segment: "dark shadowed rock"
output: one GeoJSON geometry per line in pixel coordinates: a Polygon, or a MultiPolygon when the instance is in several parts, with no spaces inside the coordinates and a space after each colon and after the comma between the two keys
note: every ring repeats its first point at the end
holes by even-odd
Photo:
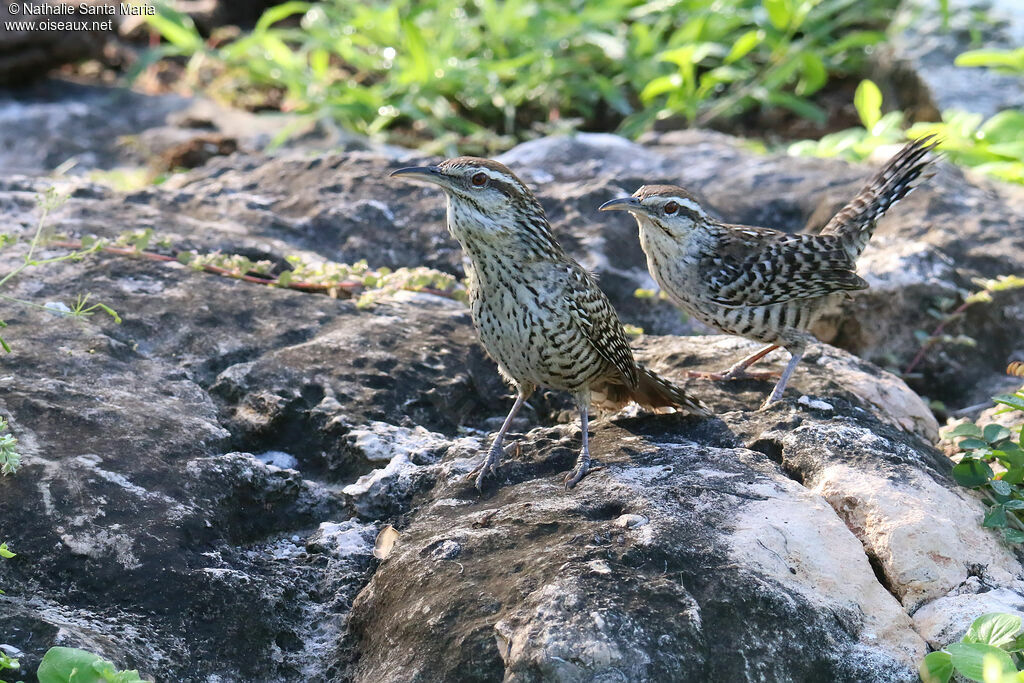
{"type": "Polygon", "coordinates": [[[116,28],[116,21],[104,15],[88,18],[84,13],[80,16],[77,10],[80,5],[88,6],[103,5],[108,3],[87,1],[73,3],[51,2],[44,0],[29,0],[22,2],[0,4],[0,86],[18,85],[42,78],[53,68],[99,56],[103,47],[116,28]],[[44,10],[65,5],[75,8],[71,14],[46,14],[44,10]],[[61,27],[60,22],[84,23],[88,24],[84,29],[61,27]],[[45,28],[37,22],[54,26],[45,28]],[[109,19],[111,24],[102,26],[109,19]],[[97,19],[96,26],[91,19],[97,19]],[[11,8],[19,10],[12,13],[11,8]]]}
{"type": "Polygon", "coordinates": [[[55,78],[27,85],[0,90],[0,167],[11,173],[46,175],[58,169],[65,175],[82,175],[95,171],[143,168],[155,175],[183,167],[194,167],[205,157],[230,154],[234,149],[223,144],[225,139],[248,152],[263,150],[286,126],[295,126],[296,135],[284,145],[291,150],[374,149],[385,155],[390,149],[324,123],[304,123],[287,115],[263,116],[224,107],[202,98],[171,95],[148,96],[122,88],[80,84],[55,78]],[[219,140],[214,150],[205,148],[213,140],[219,140]]]}

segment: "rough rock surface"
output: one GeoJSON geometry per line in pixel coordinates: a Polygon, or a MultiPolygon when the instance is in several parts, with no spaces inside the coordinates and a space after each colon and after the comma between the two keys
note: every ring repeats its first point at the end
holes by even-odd
{"type": "MultiPolygon", "coordinates": [[[[571,427],[537,428],[525,434],[499,475],[504,486],[479,498],[464,479],[470,460],[442,460],[438,485],[420,499],[394,549],[354,604],[352,624],[360,655],[354,666],[355,680],[695,680],[915,680],[914,667],[927,648],[911,615],[929,605],[935,619],[958,624],[961,611],[943,601],[995,588],[1020,601],[1022,569],[1015,555],[978,529],[980,503],[947,483],[948,462],[916,436],[871,417],[856,392],[865,375],[892,384],[892,403],[920,413],[920,400],[896,380],[823,346],[796,379],[802,397],[760,413],[749,410],[765,387],[755,381],[722,388],[694,383],[720,416],[704,422],[685,417],[621,414],[594,423],[591,449],[604,466],[572,494],[561,490],[557,473],[570,467],[576,445],[571,427]]],[[[651,338],[639,342],[640,355],[663,373],[682,367],[713,367],[713,360],[750,350],[720,337],[704,340],[651,338]]]]}
{"type": "MultiPolygon", "coordinates": [[[[509,448],[496,486],[479,495],[463,478],[508,408],[507,391],[477,344],[464,306],[426,294],[401,293],[364,310],[347,301],[209,276],[172,264],[99,256],[22,274],[3,293],[43,304],[87,293],[118,310],[125,321],[60,319],[40,308],[4,307],[4,337],[15,348],[0,372],[0,414],[9,417],[25,463],[17,476],[0,478],[2,537],[19,556],[0,563],[0,642],[20,649],[28,673],[51,644],[86,647],[161,680],[694,680],[910,680],[926,649],[957,638],[974,593],[1015,610],[1024,596],[1019,558],[980,525],[983,505],[949,480],[950,462],[930,446],[937,428],[925,404],[897,378],[844,351],[817,345],[801,365],[782,404],[757,412],[768,382],[688,383],[718,414],[713,420],[625,411],[595,420],[591,445],[604,466],[571,493],[559,488],[580,444],[566,396],[541,391],[513,427],[519,448],[509,448]],[[373,559],[373,539],[386,523],[400,533],[387,560],[373,559]]],[[[178,246],[275,258],[290,254],[393,266],[425,264],[459,273],[461,255],[442,227],[443,206],[437,193],[381,181],[401,161],[371,151],[318,155],[231,155],[156,187],[124,195],[77,179],[60,183],[73,196],[49,221],[55,233],[110,235],[147,226],[178,246]]],[[[673,308],[631,296],[647,280],[632,225],[593,212],[597,204],[647,180],[681,180],[699,190],[725,218],[798,228],[814,213],[825,191],[851,192],[868,171],[836,163],[751,156],[726,136],[690,134],[642,148],[611,138],[552,139],[513,150],[507,158],[536,187],[567,247],[596,270],[626,319],[661,334],[683,328],[673,308]]],[[[955,201],[923,188],[881,228],[887,240],[917,240],[936,260],[914,267],[937,279],[1010,267],[1021,233],[1004,232],[1020,199],[1007,191],[964,184],[955,201]],[[987,246],[957,251],[973,237],[987,246]]],[[[645,336],[636,342],[639,357],[662,373],[679,378],[684,368],[723,368],[753,347],[736,339],[645,336]]],[[[25,237],[36,223],[36,198],[52,181],[24,176],[0,177],[0,204],[10,232],[25,237]]],[[[16,264],[20,246],[0,250],[0,273],[16,264]]],[[[920,297],[899,302],[892,290],[884,314],[921,304],[920,297]]],[[[966,182],[944,167],[938,183],[966,182]]],[[[780,369],[784,353],[765,363],[780,369]]]]}

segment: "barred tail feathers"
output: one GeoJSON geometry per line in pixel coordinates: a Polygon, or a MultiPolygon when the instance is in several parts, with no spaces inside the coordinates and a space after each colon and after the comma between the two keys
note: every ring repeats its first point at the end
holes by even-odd
{"type": "Polygon", "coordinates": [[[679,412],[710,418],[712,412],[704,403],[688,394],[680,387],[642,367],[638,367],[638,385],[633,389],[619,383],[608,383],[591,388],[592,402],[602,408],[611,409],[620,408],[633,401],[647,408],[655,409],[673,407],[679,412]]]}
{"type": "Polygon", "coordinates": [[[923,172],[936,158],[931,153],[941,140],[934,136],[927,136],[909,143],[889,161],[853,199],[837,213],[821,231],[822,235],[832,234],[840,237],[850,257],[855,260],[863,251],[872,235],[878,220],[897,202],[906,196],[922,181],[932,176],[923,172]]]}

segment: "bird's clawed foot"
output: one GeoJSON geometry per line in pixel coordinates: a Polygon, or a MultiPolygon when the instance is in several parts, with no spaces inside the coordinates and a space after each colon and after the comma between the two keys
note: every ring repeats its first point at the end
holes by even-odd
{"type": "Polygon", "coordinates": [[[570,490],[576,486],[587,474],[597,471],[603,468],[597,461],[592,461],[588,452],[581,452],[574,468],[570,472],[566,474],[563,481],[566,490],[570,490]]]}
{"type": "Polygon", "coordinates": [[[500,461],[503,450],[500,444],[494,444],[489,450],[484,460],[468,473],[467,478],[472,479],[477,490],[482,492],[483,483],[486,477],[497,473],[497,466],[500,461]]]}

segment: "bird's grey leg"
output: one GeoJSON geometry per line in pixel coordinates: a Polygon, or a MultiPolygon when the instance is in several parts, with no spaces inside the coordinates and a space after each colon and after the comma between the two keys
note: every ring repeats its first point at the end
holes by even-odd
{"type": "Polygon", "coordinates": [[[772,344],[764,347],[754,353],[747,356],[734,364],[724,372],[717,373],[696,371],[688,371],[688,376],[696,378],[721,381],[745,379],[767,379],[779,377],[779,373],[771,372],[747,372],[748,368],[781,346],[777,344],[772,344]]]}
{"type": "Polygon", "coordinates": [[[489,473],[494,473],[503,452],[502,444],[505,434],[529,393],[520,390],[517,397],[502,426],[495,437],[484,461],[470,472],[470,475],[479,473],[475,480],[475,487],[481,491],[484,479],[489,473]]]}
{"type": "Polygon", "coordinates": [[[768,405],[781,399],[788,381],[796,367],[804,355],[804,348],[796,350],[791,350],[791,358],[783,372],[779,381],[771,393],[762,406],[767,407],[768,405]]]}
{"type": "Polygon", "coordinates": [[[574,469],[565,476],[564,483],[566,489],[572,489],[591,470],[591,458],[589,450],[589,429],[588,408],[589,400],[581,400],[579,403],[580,420],[582,432],[582,448],[574,469]]]}

